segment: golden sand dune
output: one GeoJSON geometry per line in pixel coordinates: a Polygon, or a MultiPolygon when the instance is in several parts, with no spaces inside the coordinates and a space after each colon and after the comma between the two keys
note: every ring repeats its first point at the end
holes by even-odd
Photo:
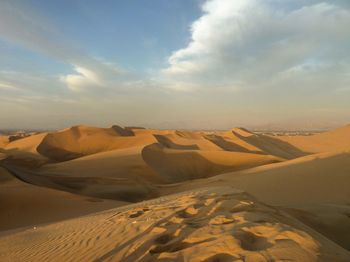
{"type": "Polygon", "coordinates": [[[143,146],[139,147],[132,147],[102,152],[78,158],[74,160],[45,165],[40,169],[43,173],[50,174],[61,174],[62,176],[79,177],[93,177],[97,175],[100,177],[111,177],[128,179],[137,178],[143,178],[146,180],[157,182],[161,182],[156,174],[143,160],[141,153],[143,146]]]}
{"type": "Polygon", "coordinates": [[[267,206],[259,202],[246,193],[226,187],[207,189],[195,190],[153,200],[130,206],[62,222],[25,230],[9,235],[0,236],[0,261],[102,261],[252,261],[349,261],[350,256],[348,252],[278,209],[267,206]]]}
{"type": "Polygon", "coordinates": [[[33,135],[10,142],[3,146],[0,150],[4,155],[14,163],[19,165],[32,166],[39,166],[50,161],[46,157],[37,152],[37,147],[41,142],[46,135],[46,133],[41,133],[39,134],[33,135]]]}
{"type": "Polygon", "coordinates": [[[300,158],[272,165],[260,167],[242,172],[241,174],[226,174],[222,176],[229,179],[236,185],[241,188],[250,192],[262,200],[269,203],[278,205],[287,203],[291,205],[301,203],[305,204],[324,203],[339,203],[344,204],[348,202],[350,198],[350,165],[350,152],[336,152],[332,153],[325,153],[307,156],[300,158]]]}
{"type": "Polygon", "coordinates": [[[334,151],[346,150],[350,150],[350,125],[348,125],[343,127],[327,132],[315,135],[305,136],[282,136],[278,138],[282,140],[287,142],[303,151],[307,152],[316,153],[334,151]]]}
{"type": "Polygon", "coordinates": [[[183,132],[176,131],[174,134],[163,135],[157,134],[154,135],[158,142],[159,143],[163,145],[165,147],[173,149],[182,149],[187,150],[185,149],[194,150],[207,150],[205,151],[213,150],[218,151],[216,150],[221,150],[223,149],[219,147],[210,141],[200,134],[197,133],[183,132]]]}
{"type": "Polygon", "coordinates": [[[50,172],[46,173],[39,171],[42,169],[31,169],[20,167],[16,167],[11,160],[10,164],[5,161],[2,164],[11,174],[28,183],[35,185],[64,191],[85,196],[106,199],[110,199],[128,202],[134,202],[152,198],[158,196],[157,191],[153,184],[141,179],[134,179],[115,177],[102,176],[100,172],[94,176],[86,176],[82,173],[78,176],[63,175],[58,173],[52,173],[50,172]]]}
{"type": "Polygon", "coordinates": [[[0,141],[0,165],[10,172],[0,169],[0,230],[15,229],[11,231],[0,233],[0,261],[92,261],[150,261],[155,260],[202,261],[350,261],[349,253],[342,248],[350,249],[350,141],[350,126],[313,136],[276,137],[254,133],[242,128],[235,128],[227,132],[197,132],[114,127],[104,128],[77,126],[61,131],[34,135],[10,142],[3,137],[0,141]],[[94,212],[123,205],[127,206],[93,215],[87,215],[94,212]],[[40,224],[75,217],[75,219],[47,225],[40,224]],[[226,187],[231,186],[249,193],[241,193],[226,187]],[[131,205],[131,202],[145,201],[157,197],[162,198],[131,205]],[[35,229],[16,229],[21,226],[35,226],[35,229]],[[179,195],[164,196],[187,191],[179,195]],[[258,201],[274,206],[266,206],[258,201]]]}
{"type": "Polygon", "coordinates": [[[17,179],[0,167],[0,230],[6,230],[26,226],[35,226],[39,224],[47,223],[75,217],[95,212],[109,208],[115,207],[123,203],[112,201],[85,197],[47,188],[35,186],[21,181],[17,179]]]}
{"type": "Polygon", "coordinates": [[[183,183],[172,187],[165,188],[164,191],[168,193],[213,185],[220,186],[228,184],[244,190],[255,196],[260,200],[272,205],[280,206],[286,208],[292,213],[300,219],[344,247],[350,249],[350,223],[349,219],[350,209],[349,203],[350,197],[350,152],[334,152],[307,156],[292,160],[280,163],[258,167],[239,172],[223,174],[209,179],[183,183]]]}
{"type": "Polygon", "coordinates": [[[208,139],[200,132],[191,132],[168,130],[127,129],[114,126],[110,128],[101,128],[82,126],[76,126],[62,131],[46,134],[42,134],[26,138],[10,143],[7,147],[20,152],[26,153],[21,160],[8,158],[5,163],[8,169],[23,180],[33,184],[62,190],[87,196],[98,197],[132,202],[151,198],[159,195],[155,186],[156,184],[172,183],[192,179],[207,177],[230,171],[239,170],[261,165],[283,161],[282,158],[264,154],[245,153],[240,151],[234,152],[225,150],[208,139]],[[28,160],[34,161],[29,154],[40,156],[43,160],[32,169],[19,168],[28,160]],[[62,162],[49,163],[55,160],[62,162]],[[69,161],[70,157],[75,159],[69,161]]]}
{"type": "Polygon", "coordinates": [[[265,152],[258,148],[250,144],[235,136],[231,133],[226,133],[222,134],[210,134],[205,136],[206,138],[207,139],[221,148],[226,151],[238,152],[249,153],[261,154],[265,154],[265,152]]]}
{"type": "Polygon", "coordinates": [[[8,136],[1,136],[0,134],[0,149],[5,147],[9,142],[8,136]]]}
{"type": "Polygon", "coordinates": [[[266,154],[274,155],[280,157],[287,159],[291,159],[306,155],[306,153],[289,143],[274,137],[264,135],[260,134],[256,134],[248,131],[248,130],[240,128],[235,128],[224,134],[238,143],[237,144],[251,151],[260,151],[266,154]]]}
{"type": "Polygon", "coordinates": [[[244,153],[237,152],[217,151],[189,150],[171,149],[159,144],[153,144],[143,148],[142,155],[146,163],[169,182],[176,182],[212,176],[220,173],[247,168],[260,165],[278,162],[283,160],[272,156],[244,153]]]}
{"type": "Polygon", "coordinates": [[[19,153],[23,153],[38,154],[37,150],[36,149],[37,147],[42,141],[47,134],[48,133],[38,133],[40,134],[33,135],[20,139],[11,142],[6,145],[5,149],[6,149],[10,151],[15,151],[19,153]]]}
{"type": "Polygon", "coordinates": [[[49,133],[37,147],[37,151],[41,154],[51,159],[58,161],[64,161],[100,152],[116,149],[118,149],[139,146],[156,141],[154,137],[150,135],[136,136],[134,134],[131,130],[127,130],[116,126],[109,128],[100,128],[84,126],[76,126],[69,129],[53,133],[49,133]]]}

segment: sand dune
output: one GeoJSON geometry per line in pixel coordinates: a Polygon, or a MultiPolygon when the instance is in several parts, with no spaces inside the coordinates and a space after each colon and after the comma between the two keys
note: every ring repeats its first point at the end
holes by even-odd
{"type": "Polygon", "coordinates": [[[235,152],[169,149],[159,144],[153,144],[145,147],[134,147],[108,151],[94,154],[68,161],[44,165],[33,170],[27,170],[16,166],[10,161],[5,161],[3,165],[15,175],[28,182],[36,185],[63,190],[73,193],[89,196],[133,202],[151,198],[159,195],[155,186],[159,184],[171,183],[211,176],[229,171],[238,170],[260,165],[278,162],[284,160],[271,156],[235,152]]]}
{"type": "Polygon", "coordinates": [[[282,136],[278,138],[289,143],[303,151],[307,152],[316,153],[334,151],[346,150],[350,150],[350,125],[348,125],[343,127],[323,133],[315,135],[307,136],[282,136]]]}
{"type": "Polygon", "coordinates": [[[254,133],[242,128],[235,128],[226,132],[198,132],[115,127],[107,128],[77,126],[61,131],[34,135],[10,142],[1,136],[0,143],[0,165],[6,169],[0,169],[0,230],[13,229],[0,234],[0,261],[46,261],[74,261],[78,260],[117,261],[187,261],[249,261],[350,261],[349,253],[342,248],[350,249],[350,165],[350,126],[313,136],[276,137],[254,133]],[[122,205],[124,207],[97,214],[91,213],[122,205]],[[35,229],[18,229],[23,226],[35,226],[35,229]],[[161,198],[131,205],[131,203],[157,198],[161,198]],[[245,192],[229,189],[227,185],[245,192]],[[69,218],[74,219],[51,224],[69,218]]]}
{"type": "Polygon", "coordinates": [[[215,144],[208,140],[200,134],[196,133],[192,133],[192,135],[191,136],[189,132],[181,132],[177,131],[173,134],[164,135],[156,134],[154,135],[158,142],[159,143],[163,145],[165,147],[173,149],[182,149],[199,150],[203,150],[207,151],[212,150],[217,151],[222,149],[215,144]]]}
{"type": "Polygon", "coordinates": [[[114,207],[123,204],[122,202],[90,198],[80,196],[56,190],[36,186],[20,181],[0,167],[0,230],[7,230],[27,226],[35,226],[40,224],[52,222],[84,215],[114,207]]]}
{"type": "Polygon", "coordinates": [[[8,136],[1,136],[0,134],[0,149],[5,147],[9,142],[8,136]]]}
{"type": "Polygon", "coordinates": [[[164,188],[164,194],[211,185],[219,186],[228,184],[244,190],[250,193],[266,203],[287,208],[300,219],[332,239],[344,247],[350,250],[350,223],[349,219],[350,209],[349,203],[350,197],[350,152],[334,152],[307,156],[300,158],[270,165],[262,166],[238,172],[224,174],[208,179],[199,180],[192,183],[187,182],[173,187],[164,188]]]}
{"type": "Polygon", "coordinates": [[[287,159],[291,159],[306,155],[307,154],[298,148],[287,142],[274,137],[267,136],[265,135],[252,133],[245,129],[239,128],[235,128],[225,134],[231,137],[237,141],[241,140],[245,143],[244,145],[250,144],[249,148],[255,150],[263,152],[266,154],[268,154],[280,157],[287,159]]]}
{"type": "Polygon", "coordinates": [[[46,135],[46,133],[42,133],[33,135],[13,141],[7,144],[0,150],[15,162],[20,165],[39,166],[49,161],[45,156],[43,156],[36,151],[38,145],[39,145],[46,135]]]}
{"type": "MultiPolygon", "coordinates": [[[[82,126],[76,126],[62,131],[46,134],[42,134],[12,142],[10,147],[24,153],[42,157],[46,164],[41,163],[33,169],[18,168],[23,165],[23,159],[15,161],[11,158],[6,160],[6,166],[13,174],[30,183],[41,186],[62,190],[87,196],[98,197],[132,202],[150,198],[159,195],[154,185],[207,177],[230,171],[239,170],[261,165],[283,161],[283,159],[268,155],[226,151],[208,139],[201,132],[191,132],[168,130],[127,129],[114,126],[110,128],[101,128],[82,126]],[[57,163],[49,163],[53,161],[61,161],[57,163]],[[69,161],[70,157],[75,159],[69,161]]],[[[30,155],[24,155],[29,159],[30,155]]]]}
{"type": "Polygon", "coordinates": [[[134,202],[152,198],[158,196],[157,192],[153,185],[144,180],[138,179],[135,180],[126,178],[112,177],[106,177],[97,175],[93,176],[75,176],[64,175],[57,173],[47,173],[40,172],[40,169],[28,170],[27,168],[17,167],[11,163],[10,164],[6,163],[1,164],[12,174],[21,180],[34,185],[60,190],[76,194],[98,198],[117,200],[127,202],[134,202]]]}
{"type": "Polygon", "coordinates": [[[146,163],[169,182],[177,182],[191,179],[195,179],[212,176],[221,173],[229,171],[238,170],[260,165],[278,162],[283,160],[272,156],[252,154],[235,152],[217,151],[189,150],[172,149],[159,144],[153,144],[143,148],[142,155],[146,163]]]}
{"type": "Polygon", "coordinates": [[[92,177],[97,175],[101,177],[110,177],[130,179],[135,178],[143,178],[150,181],[159,182],[161,181],[154,172],[144,161],[141,155],[142,147],[133,147],[108,151],[82,157],[74,160],[51,164],[46,165],[40,169],[43,173],[50,174],[61,174],[62,176],[79,177],[92,177]]]}
{"type": "Polygon", "coordinates": [[[247,194],[233,189],[221,188],[215,189],[196,190],[158,199],[119,209],[115,209],[97,214],[27,230],[9,235],[0,236],[0,260],[31,261],[154,261],[243,261],[282,261],[348,261],[350,256],[348,252],[286,214],[274,208],[264,205],[247,194]]]}
{"type": "Polygon", "coordinates": [[[350,152],[335,152],[333,153],[325,153],[308,156],[289,161],[268,166],[260,167],[244,172],[238,175],[230,174],[222,175],[228,178],[240,188],[252,193],[263,201],[278,205],[281,204],[296,204],[300,203],[309,204],[313,204],[318,202],[327,203],[340,203],[345,204],[350,198],[350,190],[348,190],[350,186],[350,152]]]}
{"type": "Polygon", "coordinates": [[[157,141],[152,135],[135,136],[131,130],[127,130],[114,126],[110,128],[100,128],[84,126],[76,126],[69,129],[53,133],[49,133],[38,146],[37,149],[39,153],[47,157],[56,161],[65,161],[100,152],[123,148],[134,147],[157,141]]]}

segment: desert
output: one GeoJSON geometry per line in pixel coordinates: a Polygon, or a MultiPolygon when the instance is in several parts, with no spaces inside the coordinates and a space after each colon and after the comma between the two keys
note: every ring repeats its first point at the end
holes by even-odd
{"type": "Polygon", "coordinates": [[[0,262],[263,262],[350,262],[350,0],[120,0],[0,0],[0,262]]]}
{"type": "Polygon", "coordinates": [[[31,135],[11,142],[4,136],[1,140],[1,194],[0,237],[1,261],[232,261],[348,261],[350,244],[349,200],[350,146],[350,126],[309,136],[271,136],[254,133],[243,128],[213,132],[122,128],[122,127],[101,128],[82,125],[58,131],[31,135]]]}

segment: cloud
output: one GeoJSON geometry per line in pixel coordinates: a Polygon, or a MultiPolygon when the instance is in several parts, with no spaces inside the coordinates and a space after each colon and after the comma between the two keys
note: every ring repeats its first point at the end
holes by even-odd
{"type": "Polygon", "coordinates": [[[4,0],[0,2],[0,38],[33,51],[38,52],[65,63],[73,68],[74,72],[57,78],[56,82],[64,83],[71,91],[77,91],[81,92],[87,89],[102,87],[110,87],[117,88],[126,78],[127,72],[109,62],[99,59],[88,54],[81,48],[77,47],[77,44],[67,38],[63,32],[60,32],[59,28],[50,23],[50,19],[40,14],[38,14],[23,2],[19,4],[13,1],[4,0]]]}
{"type": "Polygon", "coordinates": [[[97,62],[93,64],[81,65],[73,65],[74,73],[60,76],[60,80],[64,83],[73,91],[80,92],[85,91],[90,89],[99,88],[101,92],[101,88],[115,88],[122,87],[125,81],[130,78],[130,75],[126,72],[120,69],[114,65],[101,60],[95,59],[97,62]]]}
{"type": "Polygon", "coordinates": [[[350,36],[349,32],[350,16],[350,8],[339,1],[296,1],[288,0],[283,2],[276,0],[208,0],[202,6],[203,15],[191,25],[191,40],[187,46],[174,52],[168,59],[169,66],[161,71],[162,80],[172,83],[183,82],[183,86],[196,86],[203,89],[207,88],[214,89],[221,87],[237,89],[260,87],[267,88],[278,85],[282,88],[288,79],[287,74],[292,75],[294,80],[306,87],[321,85],[324,79],[328,77],[327,83],[333,82],[333,86],[344,85],[342,75],[350,63],[350,36]],[[312,70],[313,80],[304,78],[312,70]]]}
{"type": "Polygon", "coordinates": [[[10,83],[2,82],[0,82],[0,90],[10,91],[19,90],[20,90],[19,88],[10,83]]]}
{"type": "Polygon", "coordinates": [[[83,67],[75,66],[74,69],[78,74],[69,74],[60,78],[62,82],[66,83],[69,88],[75,91],[79,91],[83,88],[91,86],[101,86],[101,83],[99,77],[92,71],[83,67]]]}

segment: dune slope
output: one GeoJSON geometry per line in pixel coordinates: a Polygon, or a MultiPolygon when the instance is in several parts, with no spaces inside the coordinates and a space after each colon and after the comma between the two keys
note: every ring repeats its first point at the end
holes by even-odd
{"type": "Polygon", "coordinates": [[[23,182],[15,178],[5,170],[0,167],[0,231],[5,230],[13,229],[26,226],[35,226],[44,223],[49,223],[92,213],[121,205],[122,202],[85,197],[47,188],[40,187],[23,182]]]}
{"type": "Polygon", "coordinates": [[[186,192],[122,208],[115,209],[97,214],[27,230],[10,235],[0,235],[0,260],[35,261],[143,261],[238,261],[243,259],[247,261],[344,261],[348,261],[350,257],[349,252],[343,249],[281,211],[263,204],[243,192],[229,188],[214,188],[186,192]]]}
{"type": "Polygon", "coordinates": [[[37,149],[39,153],[55,161],[65,161],[92,154],[100,152],[143,145],[157,141],[151,135],[135,136],[133,132],[116,126],[109,128],[100,128],[84,126],[75,126],[75,127],[57,132],[47,134],[41,143],[38,145],[37,149]]]}
{"type": "Polygon", "coordinates": [[[217,151],[190,150],[172,149],[165,147],[160,144],[153,144],[146,147],[142,151],[142,156],[146,163],[169,182],[178,182],[192,179],[196,179],[216,175],[220,173],[243,169],[260,165],[278,162],[282,161],[282,159],[272,156],[237,152],[217,151]]]}
{"type": "Polygon", "coordinates": [[[348,125],[343,127],[333,130],[319,134],[308,136],[283,136],[279,137],[279,139],[289,143],[303,151],[307,152],[316,153],[325,152],[346,150],[350,150],[350,125],[348,125]]]}
{"type": "Polygon", "coordinates": [[[212,185],[220,186],[227,185],[231,185],[246,191],[266,203],[279,206],[287,209],[299,219],[306,223],[344,247],[350,250],[350,222],[349,218],[350,210],[349,202],[350,198],[350,152],[334,152],[307,156],[300,158],[280,163],[258,167],[239,172],[229,173],[206,179],[183,183],[172,187],[163,188],[163,194],[212,185]]]}

